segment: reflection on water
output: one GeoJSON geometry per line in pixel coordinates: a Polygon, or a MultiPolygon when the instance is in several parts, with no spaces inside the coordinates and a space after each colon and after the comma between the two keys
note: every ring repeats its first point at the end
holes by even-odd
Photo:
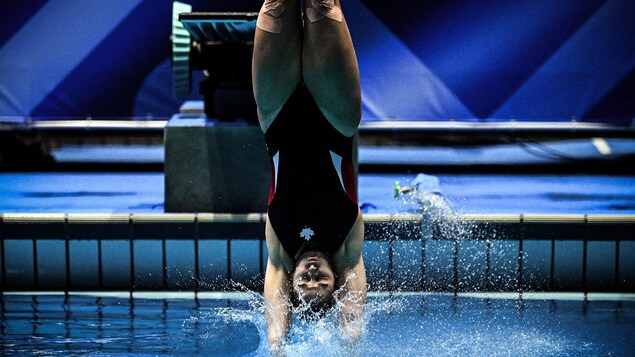
{"type": "MultiPolygon", "coordinates": [[[[370,296],[368,300],[365,333],[359,355],[390,356],[394,355],[429,356],[484,355],[500,356],[519,355],[551,355],[568,356],[591,355],[629,355],[635,352],[631,343],[635,337],[635,302],[598,302],[530,300],[504,300],[457,297],[437,294],[419,295],[370,296]]],[[[129,355],[216,355],[255,356],[267,354],[266,330],[261,296],[245,292],[240,300],[210,299],[159,300],[85,297],[4,295],[3,302],[0,341],[3,355],[41,354],[46,355],[124,354],[129,355]]],[[[286,351],[292,356],[315,354],[322,356],[337,356],[350,353],[337,328],[335,317],[331,315],[320,320],[296,324],[286,351]]]]}

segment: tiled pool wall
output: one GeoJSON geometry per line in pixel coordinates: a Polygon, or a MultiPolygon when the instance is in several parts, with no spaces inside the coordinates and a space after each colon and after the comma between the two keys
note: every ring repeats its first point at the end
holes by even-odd
{"type": "MultiPolygon", "coordinates": [[[[488,215],[455,217],[453,222],[423,222],[418,215],[366,215],[366,240],[363,252],[371,291],[426,291],[455,292],[478,291],[528,291],[635,292],[635,217],[628,215],[488,215]]],[[[171,290],[176,291],[261,290],[267,256],[264,234],[265,215],[179,214],[92,215],[82,214],[5,214],[0,216],[0,277],[3,291],[80,291],[85,290],[124,291],[171,290]]]]}

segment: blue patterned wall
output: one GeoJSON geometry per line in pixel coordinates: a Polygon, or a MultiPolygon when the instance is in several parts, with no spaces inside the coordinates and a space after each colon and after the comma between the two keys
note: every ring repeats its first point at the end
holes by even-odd
{"type": "MultiPolygon", "coordinates": [[[[458,0],[450,2],[413,0],[400,2],[368,0],[342,0],[360,62],[365,120],[468,120],[472,121],[531,120],[569,121],[573,117],[583,121],[597,121],[631,125],[635,111],[635,0],[543,1],[458,0]]],[[[170,60],[171,1],[163,0],[33,0],[29,1],[5,0],[0,18],[0,116],[69,117],[122,117],[139,116],[168,117],[177,110],[181,101],[172,98],[170,60]]],[[[189,1],[196,11],[258,11],[260,0],[204,1],[189,1]]]]}

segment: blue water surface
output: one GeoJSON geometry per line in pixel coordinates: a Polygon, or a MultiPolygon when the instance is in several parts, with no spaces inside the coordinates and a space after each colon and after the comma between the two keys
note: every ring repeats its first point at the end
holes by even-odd
{"type": "MultiPolygon", "coordinates": [[[[285,351],[292,356],[308,355],[335,356],[356,351],[360,355],[389,356],[517,356],[626,356],[635,354],[635,302],[495,299],[459,297],[438,294],[416,295],[373,296],[368,299],[366,332],[362,343],[353,351],[341,338],[335,323],[328,319],[297,324],[285,351]]],[[[123,354],[143,356],[148,355],[247,356],[268,355],[262,301],[258,294],[252,293],[241,299],[134,299],[88,296],[4,295],[2,306],[0,344],[3,355],[45,355],[58,356],[123,354]]]]}

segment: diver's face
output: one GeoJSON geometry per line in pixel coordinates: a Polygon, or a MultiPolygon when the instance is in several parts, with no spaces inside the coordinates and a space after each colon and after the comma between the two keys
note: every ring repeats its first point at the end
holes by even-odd
{"type": "Polygon", "coordinates": [[[329,260],[324,253],[315,251],[310,251],[303,254],[298,261],[293,276],[293,288],[301,300],[308,301],[318,298],[327,298],[332,294],[335,288],[335,276],[329,260]]]}

